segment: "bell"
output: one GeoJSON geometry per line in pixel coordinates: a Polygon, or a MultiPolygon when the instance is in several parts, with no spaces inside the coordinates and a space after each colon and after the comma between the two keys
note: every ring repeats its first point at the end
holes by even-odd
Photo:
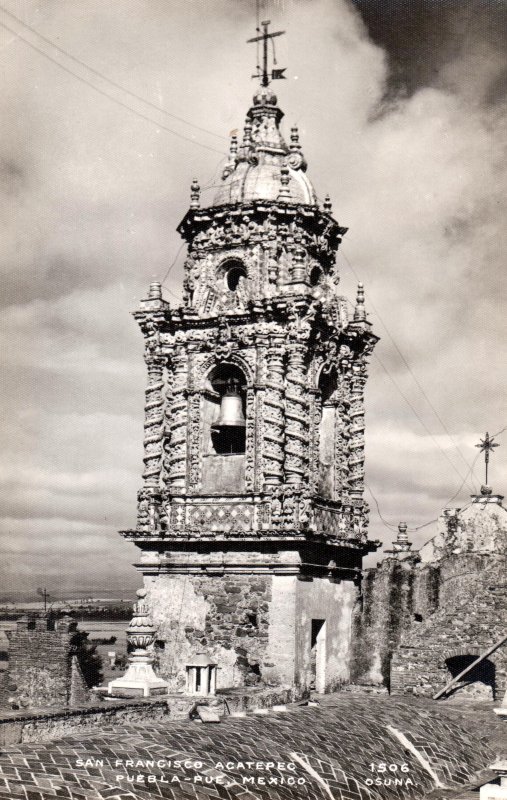
{"type": "Polygon", "coordinates": [[[227,389],[221,400],[221,405],[219,417],[212,425],[212,429],[217,429],[225,427],[235,427],[246,428],[246,421],[243,413],[242,400],[237,391],[236,382],[231,380],[228,384],[227,389]]]}

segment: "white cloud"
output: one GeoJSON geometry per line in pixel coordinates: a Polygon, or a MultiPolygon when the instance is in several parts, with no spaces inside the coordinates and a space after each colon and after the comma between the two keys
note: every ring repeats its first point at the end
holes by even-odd
{"type": "MultiPolygon", "coordinates": [[[[31,571],[104,580],[110,570],[135,584],[131,550],[113,530],[133,524],[141,464],[144,375],[141,337],[130,314],[152,278],[164,278],[181,244],[175,228],[188,207],[190,181],[196,175],[204,186],[215,175],[220,156],[163,131],[163,126],[221,151],[227,143],[156,112],[74,64],[65,63],[95,85],[155,120],[153,125],[64,72],[18,40],[3,50],[4,86],[0,106],[4,126],[0,144],[0,202],[5,219],[0,255],[4,307],[0,335],[0,360],[4,377],[1,401],[5,423],[2,435],[4,520],[0,523],[11,552],[9,564],[24,587],[32,585],[31,571]]],[[[343,292],[353,298],[356,281],[348,262],[366,284],[366,297],[375,331],[383,337],[376,352],[459,473],[466,469],[371,307],[372,302],[469,463],[479,434],[504,427],[502,282],[506,207],[506,106],[486,99],[506,60],[483,36],[450,53],[438,80],[408,96],[382,101],[389,76],[387,53],[370,41],[358,14],[342,0],[314,0],[273,7],[273,22],[288,33],[277,41],[278,63],[288,66],[288,80],[276,84],[286,130],[297,120],[310,175],[320,196],[330,191],[339,222],[350,227],[339,259],[343,292]]],[[[250,100],[254,50],[242,42],[252,34],[252,9],[231,0],[204,3],[127,0],[44,4],[29,0],[22,5],[26,20],[39,31],[122,86],[221,136],[240,126],[250,100]]],[[[405,518],[412,527],[434,518],[461,480],[374,357],[367,392],[367,478],[389,523],[405,518]]],[[[493,456],[492,477],[499,488],[507,450],[503,446],[493,456]]],[[[170,274],[169,289],[179,291],[183,251],[170,274]]],[[[371,536],[392,539],[372,510],[371,536]]],[[[14,14],[22,14],[18,3],[7,4],[14,14]]]]}

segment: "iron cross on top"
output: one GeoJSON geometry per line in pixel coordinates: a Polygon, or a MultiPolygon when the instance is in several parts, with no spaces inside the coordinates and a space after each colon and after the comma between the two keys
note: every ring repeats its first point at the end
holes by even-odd
{"type": "MultiPolygon", "coordinates": [[[[268,26],[271,24],[270,21],[262,21],[261,25],[263,29],[262,33],[258,36],[247,40],[247,43],[258,42],[263,42],[263,50],[262,71],[260,65],[257,65],[257,73],[251,77],[257,78],[261,78],[261,86],[268,86],[271,80],[284,79],[285,77],[283,74],[286,68],[278,69],[272,69],[270,74],[268,70],[268,40],[283,35],[286,31],[281,31],[268,33],[268,26]]],[[[273,45],[273,64],[276,65],[276,58],[274,54],[274,43],[273,45]]],[[[255,29],[260,33],[260,28],[255,29]]]]}
{"type": "Polygon", "coordinates": [[[489,436],[487,431],[484,439],[481,439],[480,443],[474,446],[479,447],[481,452],[484,452],[485,466],[485,480],[486,486],[488,483],[488,473],[489,455],[492,450],[500,445],[494,442],[494,438],[489,436]]]}

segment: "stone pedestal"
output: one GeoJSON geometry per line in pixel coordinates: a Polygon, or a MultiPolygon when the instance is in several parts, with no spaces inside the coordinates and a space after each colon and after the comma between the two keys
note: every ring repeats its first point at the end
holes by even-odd
{"type": "Polygon", "coordinates": [[[127,639],[134,649],[129,659],[128,669],[124,676],[108,683],[108,694],[114,696],[141,696],[146,697],[157,694],[166,694],[168,688],[166,682],[156,676],[151,663],[152,659],[147,649],[154,641],[156,629],[152,622],[145,599],[146,589],[137,590],[138,601],[134,607],[134,615],[127,631],[127,639]]]}
{"type": "Polygon", "coordinates": [[[167,683],[163,680],[157,677],[151,664],[150,656],[146,650],[138,649],[132,654],[127,671],[123,677],[114,680],[108,683],[108,694],[115,696],[123,696],[127,695],[148,697],[149,696],[161,694],[167,694],[167,683]]]}

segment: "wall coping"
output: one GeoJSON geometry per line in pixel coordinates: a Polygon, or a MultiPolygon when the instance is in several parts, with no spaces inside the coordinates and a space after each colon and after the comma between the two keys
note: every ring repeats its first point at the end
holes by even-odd
{"type": "Polygon", "coordinates": [[[107,701],[103,703],[96,703],[89,705],[74,706],[70,708],[58,707],[34,708],[2,711],[0,715],[0,724],[16,722],[27,722],[39,719],[53,719],[61,717],[85,716],[112,711],[120,709],[128,709],[149,706],[168,706],[171,700],[180,699],[184,695],[168,695],[163,697],[123,699],[107,701]]]}

